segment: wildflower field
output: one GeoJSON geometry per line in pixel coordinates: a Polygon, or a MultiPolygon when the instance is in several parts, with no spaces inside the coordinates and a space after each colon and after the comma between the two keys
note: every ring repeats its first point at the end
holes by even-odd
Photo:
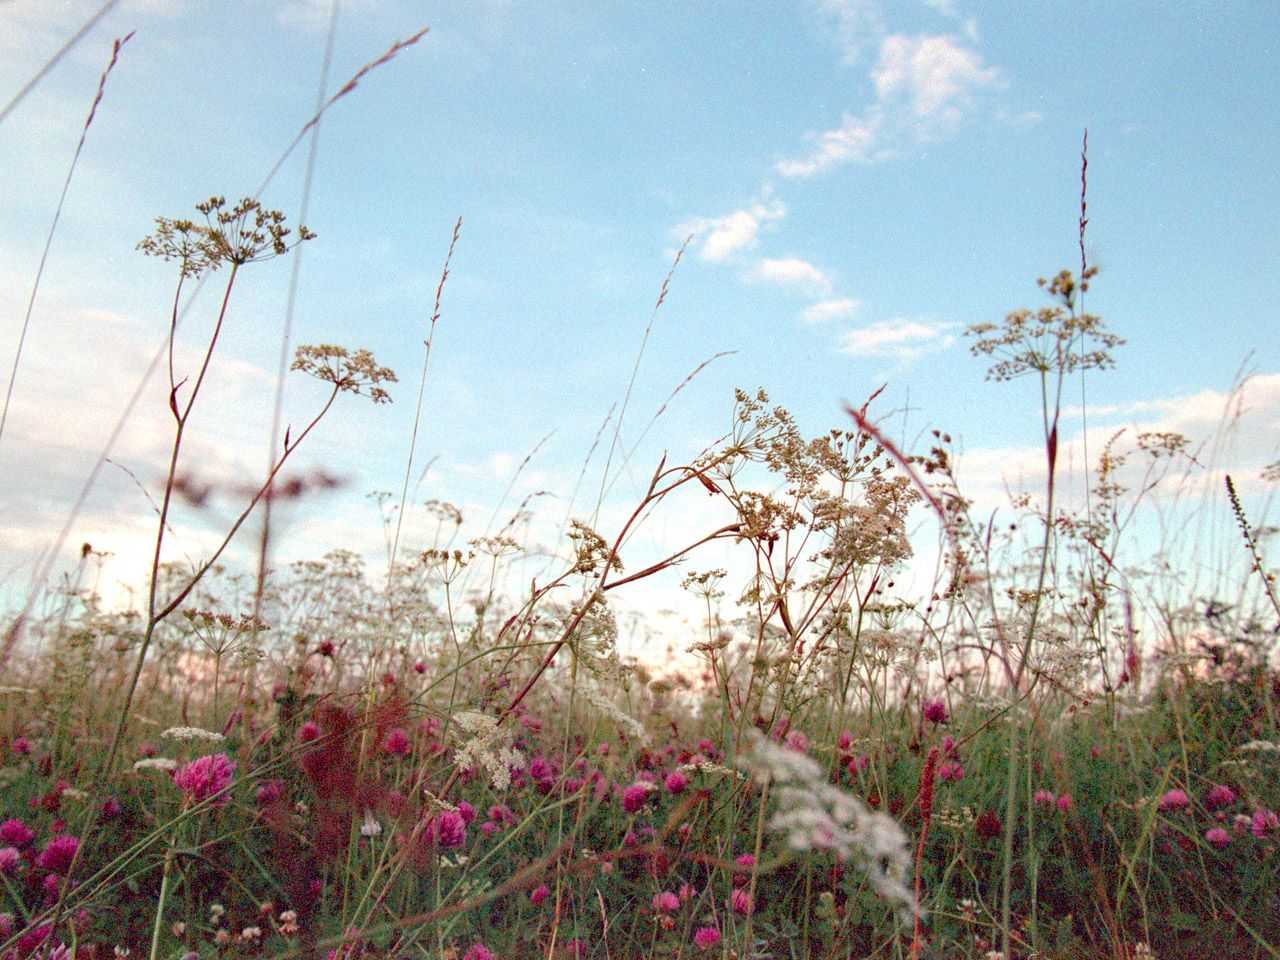
{"type": "MultiPolygon", "coordinates": [[[[71,571],[46,569],[24,606],[6,613],[0,698],[0,958],[431,958],[435,960],[747,958],[1259,958],[1280,956],[1280,671],[1274,658],[1280,609],[1263,517],[1250,515],[1228,474],[1221,501],[1238,531],[1238,576],[1216,595],[1165,599],[1133,522],[1166,485],[1201,468],[1199,438],[1163,433],[1119,437],[1094,452],[1086,500],[1066,502],[1056,483],[1064,388],[1124,362],[1121,338],[1085,307],[1089,286],[1104,279],[1085,256],[1088,154],[1080,166],[1079,262],[1040,281],[1032,306],[968,328],[966,343],[1018,410],[1043,427],[1045,486],[1016,493],[998,521],[973,509],[944,424],[913,450],[879,418],[874,395],[810,437],[779,402],[794,381],[725,396],[722,437],[704,449],[677,451],[643,467],[648,486],[635,502],[584,503],[533,567],[527,512],[480,536],[451,503],[410,504],[407,491],[383,496],[389,553],[381,566],[347,549],[277,568],[271,507],[325,480],[286,480],[286,467],[340,404],[377,416],[399,380],[366,349],[326,343],[295,348],[290,376],[318,381],[311,418],[280,429],[271,470],[241,496],[212,550],[182,561],[171,547],[173,517],[203,508],[189,462],[229,307],[253,285],[256,265],[326,241],[256,198],[211,197],[158,217],[138,246],[137,269],[167,272],[173,295],[160,371],[168,400],[167,474],[153,483],[154,550],[134,605],[106,601],[96,589],[102,554],[87,542],[71,571]],[[697,632],[636,645],[646,626],[621,623],[614,599],[668,583],[700,611],[697,632]],[[693,500],[708,522],[649,558],[629,547],[668,503],[693,500]],[[198,289],[211,332],[193,366],[175,350],[176,332],[198,289]],[[907,593],[894,580],[926,554],[938,556],[930,588],[907,593]],[[423,540],[402,536],[396,519],[413,508],[434,518],[423,540]]],[[[421,382],[450,280],[447,260],[430,315],[421,382]]],[[[367,65],[320,112],[418,39],[414,36],[367,65]]],[[[679,282],[679,260],[656,287],[658,311],[679,282]]]]}

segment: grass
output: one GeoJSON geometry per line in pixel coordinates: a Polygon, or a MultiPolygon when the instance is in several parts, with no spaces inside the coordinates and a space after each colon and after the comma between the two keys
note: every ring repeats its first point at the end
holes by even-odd
{"type": "MultiPolygon", "coordinates": [[[[970,329],[972,352],[991,359],[990,377],[1037,384],[1047,486],[1015,500],[1019,529],[1003,537],[971,509],[945,433],[920,455],[899,448],[863,406],[826,434],[807,438],[764,391],[736,393],[730,432],[682,464],[656,463],[644,494],[604,530],[608,471],[591,519],[573,519],[549,574],[520,589],[524,544],[513,526],[454,548],[460,516],[450,504],[433,504],[440,532],[419,545],[401,541],[413,440],[399,504],[387,500],[388,566],[378,573],[342,549],[276,573],[267,566],[270,526],[264,522],[256,572],[218,565],[242,527],[274,499],[306,492],[281,485],[280,469],[337,401],[386,401],[395,375],[366,351],[325,344],[297,348],[292,370],[321,380],[328,392],[306,428],[281,440],[268,471],[208,556],[187,567],[166,561],[171,515],[184,496],[187,423],[215,364],[223,316],[259,260],[292,254],[309,233],[253,199],[205,201],[191,220],[162,218],[140,247],[173,270],[174,294],[165,350],[173,434],[142,609],[107,608],[92,588],[93,549],[62,586],[37,590],[6,631],[0,731],[0,957],[657,958],[1274,957],[1280,955],[1280,742],[1274,650],[1279,610],[1262,534],[1229,488],[1241,540],[1240,583],[1221,586],[1236,602],[1137,603],[1155,593],[1126,560],[1131,520],[1190,457],[1187,438],[1158,433],[1103,447],[1084,509],[1063,507],[1057,457],[1065,385],[1109,365],[1120,342],[1083,304],[1094,270],[1084,259],[1086,158],[1082,158],[1079,268],[1040,282],[1051,304],[970,329]],[[705,631],[664,671],[620,653],[614,593],[702,557],[711,544],[734,549],[737,567],[688,572],[682,584],[703,606],[705,631]],[[622,553],[656,508],[689,495],[712,499],[734,519],[695,532],[638,570],[623,566],[622,553]],[[177,369],[173,342],[195,284],[220,281],[222,296],[201,361],[189,374],[177,369]],[[916,550],[909,533],[919,516],[933,517],[943,550],[936,583],[922,598],[898,595],[891,581],[916,550]]],[[[321,112],[421,33],[361,69],[321,112]]],[[[614,458],[630,384],[609,447],[614,458]]]]}

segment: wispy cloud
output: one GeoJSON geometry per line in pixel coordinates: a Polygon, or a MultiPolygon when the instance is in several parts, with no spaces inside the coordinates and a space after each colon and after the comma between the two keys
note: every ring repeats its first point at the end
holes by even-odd
{"type": "Polygon", "coordinates": [[[800,258],[763,258],[751,270],[751,277],[763,282],[796,288],[820,295],[829,293],[832,285],[828,276],[816,266],[800,258]]]}
{"type": "Polygon", "coordinates": [[[877,323],[847,332],[840,339],[839,352],[852,356],[887,358],[906,360],[947,349],[955,343],[957,337],[950,331],[955,326],[951,324],[896,319],[877,323]]]}
{"type": "Polygon", "coordinates": [[[810,306],[801,313],[800,318],[803,323],[811,325],[819,324],[847,317],[857,312],[862,306],[861,301],[851,298],[840,298],[821,301],[810,306]]]}
{"type": "Polygon", "coordinates": [[[757,248],[762,225],[782,219],[786,214],[786,206],[779,200],[771,200],[752,204],[720,218],[697,218],[686,222],[675,230],[680,237],[692,235],[700,257],[706,261],[723,262],[743,251],[757,248]]]}
{"type": "Polygon", "coordinates": [[[867,163],[887,159],[920,144],[932,142],[952,133],[974,106],[977,93],[1000,84],[1001,71],[986,64],[982,56],[958,36],[889,34],[880,39],[878,62],[870,73],[877,97],[860,113],[845,113],[839,127],[809,136],[815,144],[807,156],[781,160],[775,168],[786,177],[810,177],[847,161],[867,163]]]}
{"type": "Polygon", "coordinates": [[[872,75],[881,102],[906,104],[914,116],[932,125],[950,126],[957,122],[976,91],[996,84],[1000,75],[997,69],[985,65],[980,54],[949,36],[919,36],[891,35],[882,44],[879,65],[872,75]]]}

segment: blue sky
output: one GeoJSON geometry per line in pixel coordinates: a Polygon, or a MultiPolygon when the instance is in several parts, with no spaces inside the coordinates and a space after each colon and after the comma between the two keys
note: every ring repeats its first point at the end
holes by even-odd
{"type": "MultiPolygon", "coordinates": [[[[764,387],[812,433],[847,424],[841,409],[886,384],[876,410],[908,446],[935,425],[956,436],[981,506],[1000,507],[1005,486],[1034,485],[1039,464],[1036,395],[1030,383],[988,384],[961,335],[966,325],[1045,303],[1034,280],[1077,263],[1080,138],[1089,127],[1089,260],[1101,268],[1087,305],[1125,339],[1115,371],[1089,375],[1090,424],[1103,439],[1121,427],[1182,429],[1198,441],[1223,436],[1208,468],[1235,471],[1260,509],[1269,493],[1256,474],[1279,456],[1280,370],[1273,291],[1280,287],[1280,90],[1274,80],[1280,17],[1268,3],[998,3],[812,0],[784,3],[525,3],[509,0],[427,3],[362,0],[341,4],[328,91],[421,26],[431,33],[366,78],[323,117],[307,221],[320,238],[304,247],[293,340],[367,346],[402,376],[391,408],[345,403],[300,454],[299,467],[325,467],[348,483],[294,518],[283,560],[342,544],[377,556],[383,531],[364,493],[400,489],[426,326],[455,219],[463,220],[434,343],[417,464],[433,463],[417,493],[461,504],[472,536],[535,490],[552,490],[558,519],[602,420],[623,395],[660,286],[685,235],[693,238],[653,324],[621,442],[629,450],[661,404],[697,365],[722,351],[648,430],[610,499],[623,512],[664,451],[687,460],[728,427],[733,387],[764,387]],[[1225,423],[1222,413],[1243,367],[1242,416],[1225,423]],[[514,467],[550,435],[512,485],[514,467]]],[[[37,300],[0,453],[5,594],[20,594],[164,333],[173,273],[133,251],[155,216],[186,217],[200,198],[252,193],[314,109],[330,6],[327,0],[235,3],[123,0],[0,124],[0,342],[6,376],[57,197],[113,37],[136,30],[109,82],[74,179],[37,300]]],[[[244,483],[262,469],[289,265],[280,260],[247,272],[222,348],[219,378],[193,424],[192,455],[213,479],[244,483]]],[[[112,578],[129,581],[147,551],[148,504],[126,468],[155,495],[167,436],[163,384],[154,380],[70,538],[116,552],[112,578]]],[[[0,104],[7,101],[100,4],[0,2],[0,104]]],[[[305,143],[267,188],[263,202],[295,216],[302,196],[305,143]]],[[[211,537],[217,518],[186,516],[177,525],[192,555],[211,537]]],[[[182,336],[190,359],[214,301],[207,291],[182,336]]],[[[317,394],[291,382],[287,416],[299,423],[317,394]]],[[[691,506],[654,530],[688,530],[691,506]]],[[[599,488],[597,459],[584,489],[599,488]]]]}

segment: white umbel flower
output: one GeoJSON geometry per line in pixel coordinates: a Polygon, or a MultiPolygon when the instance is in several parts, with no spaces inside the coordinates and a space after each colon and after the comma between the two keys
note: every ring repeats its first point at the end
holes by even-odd
{"type": "Polygon", "coordinates": [[[166,729],[160,734],[161,738],[174,740],[182,742],[198,741],[205,741],[215,743],[224,741],[225,737],[221,733],[188,726],[179,726],[166,729]]]}
{"type": "Polygon", "coordinates": [[[469,711],[455,715],[450,729],[451,735],[459,741],[454,754],[455,763],[460,767],[479,766],[487,772],[495,790],[504,791],[510,787],[510,771],[512,767],[521,767],[525,763],[522,754],[512,747],[513,736],[509,730],[499,727],[496,718],[484,713],[469,711]]]}
{"type": "Polygon", "coordinates": [[[778,810],[768,823],[769,829],[785,834],[788,845],[795,851],[817,849],[833,851],[839,859],[859,862],[878,893],[897,905],[904,916],[914,915],[915,897],[905,882],[912,862],[907,837],[897,822],[886,814],[870,810],[859,798],[827,782],[821,767],[811,758],[795,750],[783,748],[752,729],[752,744],[748,755],[739,759],[739,765],[750,768],[755,776],[769,778],[780,786],[775,792],[778,810]]]}

